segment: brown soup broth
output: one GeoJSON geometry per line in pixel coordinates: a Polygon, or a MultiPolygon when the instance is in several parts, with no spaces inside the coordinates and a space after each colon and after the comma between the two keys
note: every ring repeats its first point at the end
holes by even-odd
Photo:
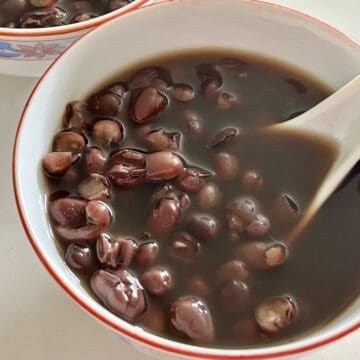
{"type": "MultiPolygon", "coordinates": [[[[275,123],[285,121],[311,108],[329,95],[331,91],[318,81],[292,68],[265,58],[213,49],[190,54],[180,53],[147,60],[111,78],[104,86],[117,81],[128,81],[137,70],[154,65],[164,68],[171,76],[172,84],[188,84],[195,90],[195,98],[184,103],[174,100],[170,90],[163,90],[169,102],[165,110],[147,123],[151,130],[162,129],[167,132],[179,132],[181,137],[179,153],[187,168],[190,164],[211,171],[214,175],[205,179],[205,185],[210,182],[216,185],[221,194],[217,206],[206,210],[199,205],[198,192],[189,193],[190,205],[182,214],[170,234],[161,239],[151,236],[147,239],[140,235],[149,231],[148,218],[154,206],[151,202],[152,195],[164,183],[177,185],[176,179],[158,183],[151,182],[135,186],[125,187],[111,186],[111,205],[114,216],[113,224],[105,232],[114,238],[125,236],[134,239],[138,245],[155,239],[159,246],[159,252],[154,264],[147,267],[140,267],[133,262],[127,267],[140,278],[145,271],[154,266],[166,267],[172,276],[172,288],[162,296],[153,296],[146,291],[147,311],[131,321],[160,335],[185,342],[203,343],[189,338],[170,325],[170,309],[180,296],[195,295],[202,299],[211,313],[216,335],[211,342],[204,341],[205,345],[224,347],[241,347],[280,343],[294,339],[318,328],[334,318],[354,300],[360,292],[358,255],[360,250],[359,193],[360,166],[356,166],[341,188],[330,198],[290,249],[288,259],[279,266],[263,270],[254,268],[245,263],[250,275],[245,281],[250,293],[249,303],[241,310],[241,304],[230,311],[226,301],[221,297],[223,286],[216,281],[220,266],[232,259],[244,260],[238,249],[243,244],[254,242],[283,242],[291,229],[299,219],[330,168],[336,155],[336,146],[316,137],[298,133],[272,134],[262,129],[275,123]],[[195,261],[183,262],[169,255],[171,241],[176,233],[189,230],[189,218],[198,213],[209,215],[217,220],[217,232],[213,239],[199,241],[201,250],[195,261]],[[239,197],[254,199],[260,212],[269,220],[272,229],[263,236],[254,236],[240,230],[233,238],[229,234],[227,215],[230,204],[239,197]],[[296,315],[289,326],[275,333],[266,331],[254,321],[254,312],[264,299],[279,295],[290,296],[296,303],[296,315]],[[215,98],[204,94],[200,72],[210,66],[202,64],[211,64],[222,77],[222,85],[215,98]],[[297,218],[292,222],[283,226],[279,221],[275,208],[278,200],[284,193],[290,197],[299,211],[297,218]],[[220,153],[230,154],[237,159],[237,172],[230,181],[219,175],[222,170],[214,159],[220,153]],[[197,112],[202,119],[202,133],[197,138],[185,131],[184,113],[189,110],[197,112]],[[236,128],[237,134],[214,146],[208,146],[216,133],[223,128],[236,128]],[[195,275],[203,280],[208,287],[207,292],[197,295],[188,284],[195,275]],[[249,189],[244,178],[250,170],[261,176],[261,185],[249,189]],[[236,104],[229,106],[218,100],[218,95],[225,92],[236,95],[236,104]],[[150,325],[148,312],[157,309],[150,325]]],[[[139,126],[129,118],[129,95],[117,115],[110,117],[121,122],[126,130],[122,142],[104,150],[113,152],[121,148],[129,148],[148,152],[149,148],[139,136],[139,126]]],[[[68,182],[63,179],[49,181],[49,193],[64,191],[78,196],[78,183],[85,177],[83,157],[73,167],[80,176],[77,180],[68,182]]],[[[84,286],[89,287],[90,278],[97,269],[110,269],[96,259],[89,268],[75,271],[83,281],[84,286]]],[[[60,248],[64,253],[69,243],[59,239],[60,248]]],[[[87,130],[88,146],[92,145],[91,130],[87,130]]],[[[96,254],[95,242],[89,242],[90,246],[96,254]]]]}

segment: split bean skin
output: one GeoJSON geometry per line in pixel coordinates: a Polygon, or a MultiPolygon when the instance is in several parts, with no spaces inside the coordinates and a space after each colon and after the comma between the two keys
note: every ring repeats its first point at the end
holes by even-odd
{"type": "MultiPolygon", "coordinates": [[[[329,227],[324,213],[293,248],[286,245],[286,236],[298,222],[332,161],[329,146],[299,135],[265,136],[258,121],[260,115],[272,120],[266,124],[287,120],[291,114],[308,109],[328,95],[329,91],[313,81],[289,69],[275,67],[267,61],[242,55],[236,57],[214,51],[189,55],[177,55],[156,59],[128,70],[97,89],[93,89],[85,99],[75,99],[64,109],[63,126],[54,136],[48,154],[44,154],[41,167],[48,180],[49,190],[47,209],[52,228],[65,262],[105,308],[126,321],[162,336],[200,346],[241,348],[288,341],[319,325],[344,307],[354,290],[347,287],[346,282],[333,284],[324,274],[329,272],[333,279],[356,279],[356,268],[350,266],[335,270],[336,253],[343,257],[348,253],[338,241],[334,243],[324,224],[329,227]],[[329,307],[321,306],[329,299],[332,286],[339,290],[329,307]],[[304,157],[313,159],[309,168],[303,169],[304,157]],[[320,292],[315,284],[322,282],[325,290],[320,292]]],[[[89,1],[73,1],[73,8],[79,8],[89,1]]],[[[121,5],[122,1],[111,1],[112,8],[121,5]]],[[[342,219],[333,218],[334,225],[342,219]]]]}
{"type": "Polygon", "coordinates": [[[104,1],[88,0],[2,0],[0,3],[0,26],[24,28],[40,28],[51,27],[86,21],[121,8],[131,3],[134,0],[108,0],[104,1]]]}

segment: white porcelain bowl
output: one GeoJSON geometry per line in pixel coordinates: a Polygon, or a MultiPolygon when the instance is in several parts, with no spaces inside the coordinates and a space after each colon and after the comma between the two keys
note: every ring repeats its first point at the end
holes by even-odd
{"type": "Polygon", "coordinates": [[[52,236],[45,210],[45,187],[40,165],[42,157],[50,147],[52,136],[58,129],[65,106],[70,100],[83,98],[93,89],[123,68],[151,56],[187,49],[212,48],[238,49],[279,59],[305,70],[335,89],[340,87],[360,73],[360,46],[334,29],[316,20],[285,8],[257,1],[223,0],[174,0],[145,8],[108,23],[87,35],[61,56],[47,71],[35,88],[27,104],[20,122],[15,142],[13,164],[14,189],[19,212],[26,232],[39,258],[55,279],[72,298],[92,316],[138,347],[162,359],[174,359],[184,357],[199,359],[271,359],[295,356],[303,352],[313,350],[360,328],[360,298],[344,312],[322,327],[291,342],[275,346],[249,349],[229,350],[192,346],[165,339],[146,332],[118,318],[91,297],[63,262],[52,236]],[[120,36],[129,29],[133,32],[132,38],[120,36]]]}
{"type": "MultiPolygon", "coordinates": [[[[85,34],[97,26],[113,18],[135,10],[150,0],[134,0],[133,2],[118,10],[85,22],[63,26],[49,28],[35,29],[13,29],[0,27],[0,74],[33,77],[39,77],[51,63],[54,60],[81,36],[85,34]]],[[[132,34],[128,30],[125,34],[132,34]]]]}

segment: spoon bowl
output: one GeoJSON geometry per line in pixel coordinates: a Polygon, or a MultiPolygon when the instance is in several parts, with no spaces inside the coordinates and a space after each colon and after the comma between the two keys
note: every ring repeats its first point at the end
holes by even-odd
{"type": "Polygon", "coordinates": [[[328,198],[336,189],[341,182],[360,158],[360,143],[359,139],[360,129],[360,114],[359,110],[360,88],[360,74],[354,79],[319,104],[303,114],[289,121],[269,127],[271,132],[285,132],[294,131],[307,133],[313,135],[317,135],[323,140],[334,143],[337,148],[337,155],[332,166],[305,212],[301,220],[295,227],[287,238],[287,243],[291,244],[316,214],[320,208],[328,198]]]}

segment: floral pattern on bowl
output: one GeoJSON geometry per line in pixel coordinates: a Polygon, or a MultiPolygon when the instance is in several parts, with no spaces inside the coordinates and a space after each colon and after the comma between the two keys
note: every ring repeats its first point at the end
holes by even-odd
{"type": "Polygon", "coordinates": [[[7,42],[0,42],[0,57],[12,58],[16,57],[20,57],[36,59],[43,59],[47,56],[58,55],[66,48],[58,44],[54,44],[38,43],[31,45],[20,44],[14,47],[11,43],[7,42]]]}
{"type": "Polygon", "coordinates": [[[0,60],[53,60],[65,50],[77,37],[73,38],[65,39],[55,41],[29,42],[0,41],[0,60]]]}

